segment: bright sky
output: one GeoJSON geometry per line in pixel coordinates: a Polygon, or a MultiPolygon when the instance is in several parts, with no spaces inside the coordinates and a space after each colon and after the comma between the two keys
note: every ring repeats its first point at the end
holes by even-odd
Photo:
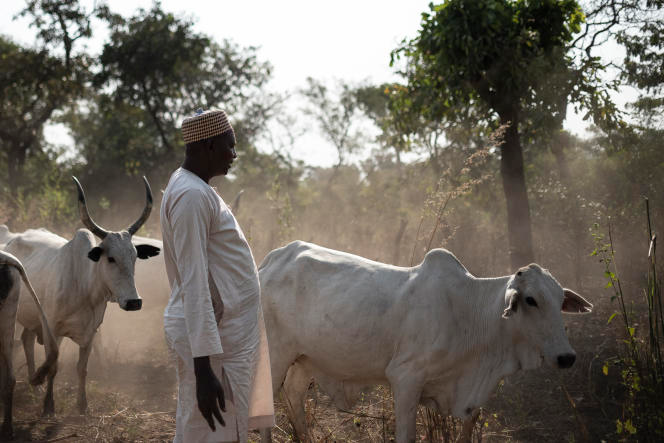
{"type": "MultiPolygon", "coordinates": [[[[414,37],[420,25],[421,13],[429,10],[430,0],[338,0],[334,2],[317,0],[256,0],[252,1],[204,0],[190,0],[186,2],[174,0],[162,0],[164,10],[194,18],[196,31],[210,35],[218,41],[229,39],[242,46],[257,46],[262,60],[268,60],[273,66],[273,91],[290,92],[305,85],[307,76],[330,82],[336,79],[352,82],[368,81],[374,83],[398,80],[389,64],[391,51],[406,37],[414,37]]],[[[328,166],[335,163],[337,158],[334,148],[319,137],[310,134],[301,139],[292,153],[294,158],[302,159],[313,165],[328,166]]],[[[10,20],[25,4],[23,0],[2,0],[4,13],[0,17],[0,32],[8,35],[23,44],[33,44],[35,32],[28,27],[29,21],[25,18],[14,21],[10,20]]],[[[109,0],[111,10],[126,16],[134,13],[138,7],[150,8],[152,0],[109,0]]],[[[570,110],[566,127],[576,133],[582,133],[587,125],[570,110]]],[[[70,143],[63,128],[51,127],[46,136],[58,143],[70,143]]],[[[99,29],[88,46],[91,51],[98,52],[106,34],[99,29]]],[[[93,0],[81,0],[84,5],[91,5],[93,0]]]]}

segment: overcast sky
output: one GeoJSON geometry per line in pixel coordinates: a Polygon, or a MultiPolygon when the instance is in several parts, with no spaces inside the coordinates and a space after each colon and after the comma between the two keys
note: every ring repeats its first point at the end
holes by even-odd
{"type": "MultiPolygon", "coordinates": [[[[403,38],[415,37],[421,21],[421,13],[429,10],[429,0],[338,0],[333,2],[316,0],[259,0],[255,1],[199,0],[180,1],[163,0],[162,5],[165,10],[194,19],[196,31],[208,34],[218,41],[229,39],[242,46],[257,46],[260,59],[269,61],[273,66],[273,80],[270,86],[275,91],[288,92],[304,85],[307,77],[328,81],[339,79],[351,82],[369,81],[375,83],[398,80],[389,64],[391,51],[397,47],[403,38]]],[[[24,0],[2,0],[3,11],[0,18],[0,31],[23,44],[33,44],[35,32],[28,27],[29,21],[25,18],[12,21],[12,17],[25,6],[24,0]]],[[[335,149],[319,138],[310,136],[305,138],[294,148],[293,157],[304,159],[310,164],[326,166],[336,163],[335,149]]],[[[152,0],[109,0],[111,10],[126,16],[135,12],[138,7],[150,8],[152,0]]],[[[576,133],[581,133],[586,125],[570,111],[566,127],[576,133]]],[[[100,27],[87,47],[93,52],[98,52],[106,35],[100,27]]],[[[67,142],[62,129],[52,128],[46,135],[51,139],[67,142]]],[[[91,5],[93,0],[82,0],[83,5],[91,5]]]]}

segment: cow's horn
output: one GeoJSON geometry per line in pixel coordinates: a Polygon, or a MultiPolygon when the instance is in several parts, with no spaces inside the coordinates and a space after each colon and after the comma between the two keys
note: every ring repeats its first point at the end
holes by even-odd
{"type": "Polygon", "coordinates": [[[135,234],[147,220],[151,212],[153,200],[150,186],[147,179],[144,175],[143,180],[145,185],[146,193],[146,204],[142,214],[136,222],[130,226],[127,230],[131,235],[135,234]]]}
{"type": "Polygon", "coordinates": [[[89,214],[87,207],[84,193],[81,184],[75,176],[72,177],[77,187],[78,193],[78,204],[79,212],[81,220],[85,227],[89,229],[92,233],[101,239],[103,239],[107,236],[108,232],[97,225],[92,219],[89,214]]]}

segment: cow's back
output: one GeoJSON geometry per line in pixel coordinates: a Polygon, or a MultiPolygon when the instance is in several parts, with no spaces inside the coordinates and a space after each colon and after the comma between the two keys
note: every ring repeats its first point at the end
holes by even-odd
{"type": "Polygon", "coordinates": [[[50,274],[57,272],[62,274],[68,271],[64,268],[66,264],[62,258],[63,246],[67,244],[67,240],[44,229],[29,229],[22,233],[17,234],[7,243],[6,250],[14,255],[22,262],[27,274],[33,279],[32,283],[38,293],[43,293],[47,288],[45,282],[50,280],[50,274]]]}
{"type": "Polygon", "coordinates": [[[67,240],[53,233],[44,229],[29,229],[22,233],[12,233],[6,246],[6,250],[19,258],[25,267],[27,260],[33,256],[42,256],[51,253],[48,251],[56,251],[66,244],[67,240]]]}
{"type": "Polygon", "coordinates": [[[308,243],[297,241],[269,253],[261,265],[259,272],[261,283],[264,315],[272,349],[272,342],[277,341],[302,356],[306,356],[314,365],[329,375],[343,379],[381,379],[391,356],[390,351],[394,346],[399,321],[405,316],[404,297],[411,274],[411,268],[401,268],[376,262],[354,255],[332,250],[308,243]],[[358,374],[357,367],[363,368],[363,374],[358,374]]]}
{"type": "Polygon", "coordinates": [[[6,246],[7,243],[13,239],[17,235],[16,233],[12,233],[7,226],[8,225],[3,224],[1,225],[0,226],[0,249],[4,250],[6,246]]]}
{"type": "MultiPolygon", "coordinates": [[[[29,229],[22,233],[15,234],[13,238],[7,243],[5,250],[14,255],[23,263],[26,273],[30,278],[35,291],[39,294],[44,308],[46,312],[55,310],[58,304],[53,295],[59,290],[59,286],[53,284],[53,276],[66,275],[70,277],[76,273],[68,272],[53,265],[55,263],[61,266],[65,263],[59,263],[58,257],[63,246],[68,243],[65,239],[44,229],[29,229]]],[[[22,325],[29,328],[41,328],[39,313],[27,290],[23,290],[20,298],[18,318],[22,325]]]]}

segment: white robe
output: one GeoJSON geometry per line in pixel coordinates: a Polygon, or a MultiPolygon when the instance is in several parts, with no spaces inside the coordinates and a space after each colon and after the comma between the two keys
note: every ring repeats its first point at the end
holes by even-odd
{"type": "Polygon", "coordinates": [[[172,174],[163,196],[161,207],[161,224],[166,268],[172,291],[164,316],[166,340],[177,365],[178,387],[175,443],[206,442],[247,441],[249,428],[271,427],[274,423],[273,396],[267,343],[260,303],[260,288],[256,266],[248,243],[234,216],[216,191],[197,176],[181,167],[172,174]],[[217,430],[213,433],[198,409],[196,397],[193,357],[209,356],[212,367],[224,386],[226,397],[226,413],[222,413],[226,426],[222,427],[215,421],[217,430]]]}

